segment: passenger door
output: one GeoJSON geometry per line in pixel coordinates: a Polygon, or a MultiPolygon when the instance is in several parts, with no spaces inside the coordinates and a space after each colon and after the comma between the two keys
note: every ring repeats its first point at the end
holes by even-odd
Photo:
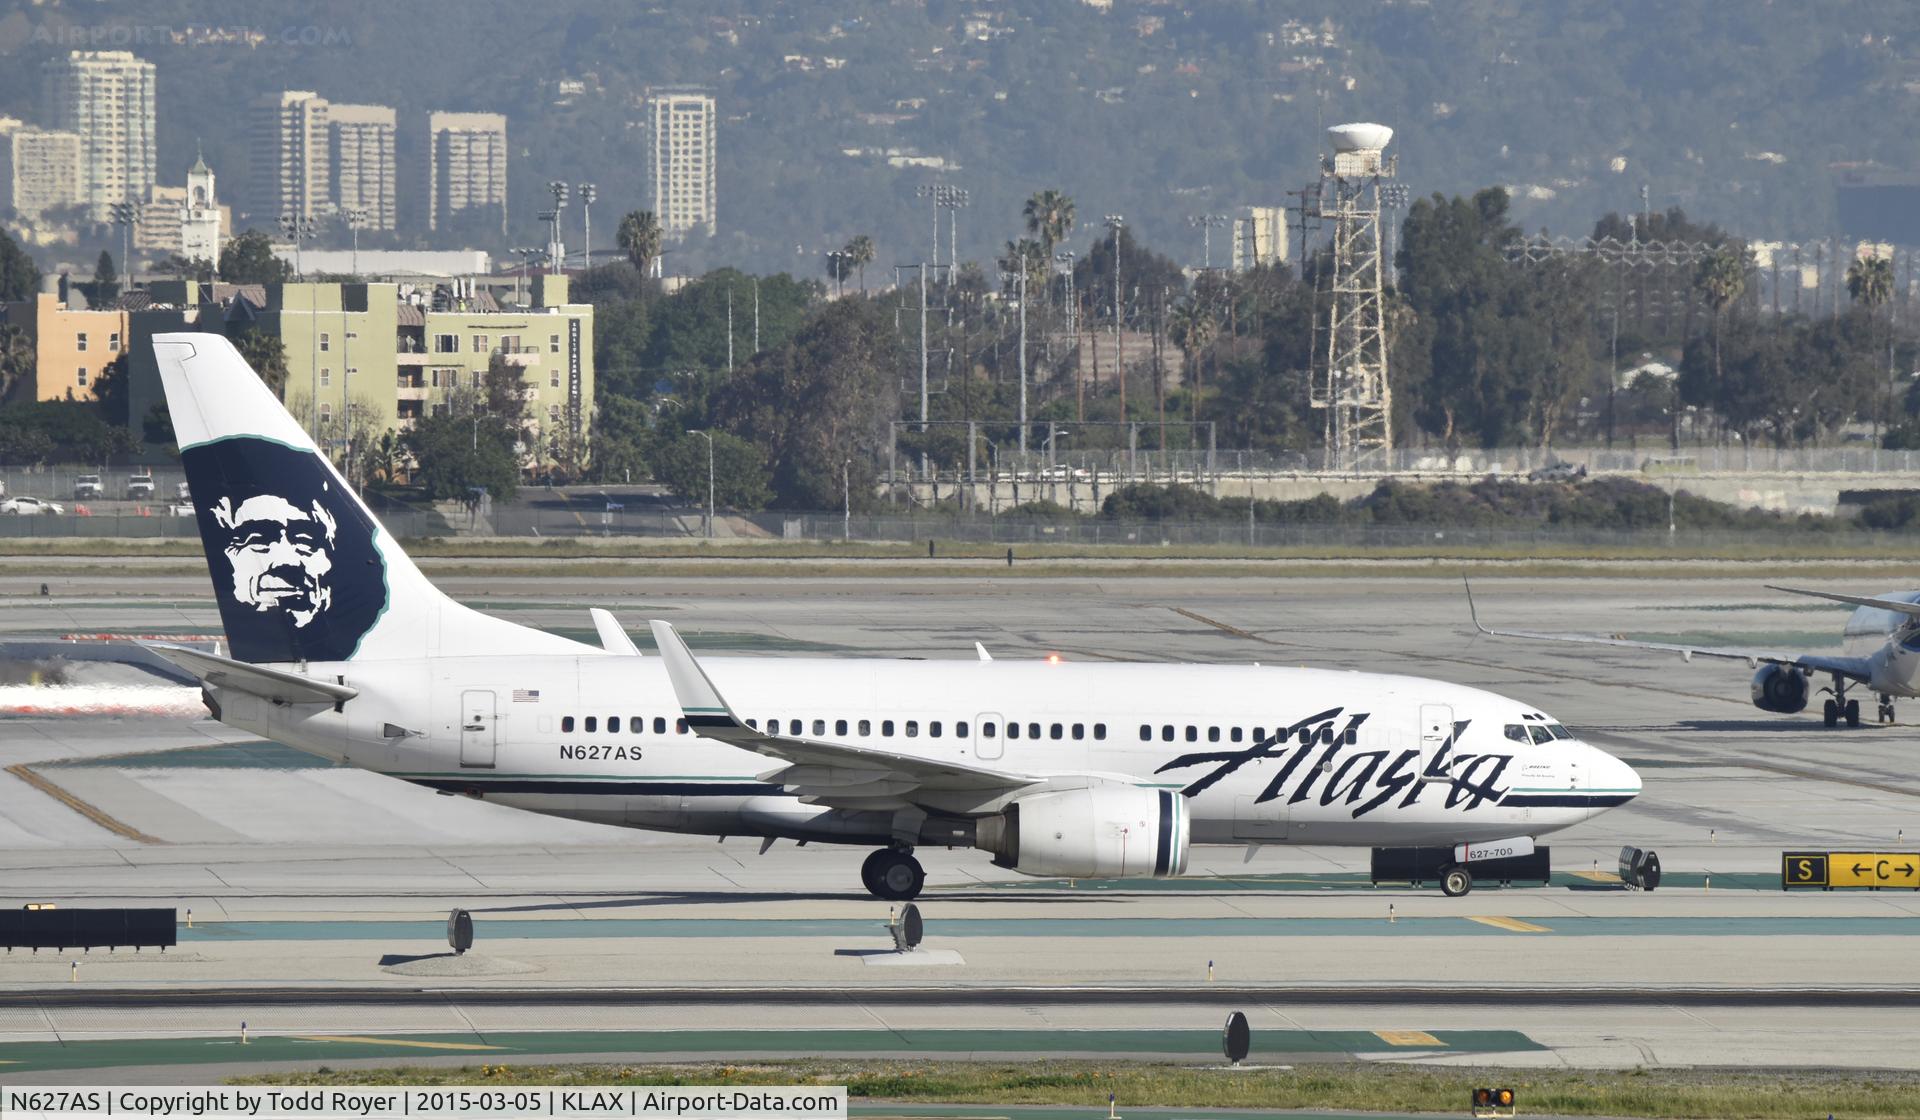
{"type": "Polygon", "coordinates": [[[1419,737],[1420,755],[1423,771],[1433,769],[1438,753],[1454,733],[1453,713],[1450,705],[1422,704],[1419,710],[1419,737]]]}
{"type": "Polygon", "coordinates": [[[461,695],[460,765],[469,768],[491,768],[495,766],[497,747],[497,718],[496,693],[490,690],[465,690],[461,695]]]}
{"type": "Polygon", "coordinates": [[[978,713],[974,723],[974,752],[977,759],[987,761],[999,759],[1004,752],[1004,719],[998,712],[978,713]]]}

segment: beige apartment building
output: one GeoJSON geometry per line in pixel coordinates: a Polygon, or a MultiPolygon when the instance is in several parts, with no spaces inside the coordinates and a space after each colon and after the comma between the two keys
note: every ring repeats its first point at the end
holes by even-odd
{"type": "Polygon", "coordinates": [[[0,117],[0,210],[10,210],[25,224],[37,226],[46,220],[48,212],[75,205],[81,201],[83,139],[75,132],[39,129],[12,117],[0,117]]]}
{"type": "Polygon", "coordinates": [[[255,99],[251,108],[251,136],[254,161],[251,208],[255,220],[271,227],[287,216],[316,220],[332,212],[329,128],[330,104],[315,92],[295,90],[263,95],[255,99]]]}
{"type": "Polygon", "coordinates": [[[64,57],[48,60],[42,70],[44,99],[52,129],[79,135],[82,145],[78,198],[94,221],[108,221],[114,203],[144,204],[156,182],[155,111],[155,67],[127,51],[73,51],[64,57]]]}
{"type": "Polygon", "coordinates": [[[707,90],[669,88],[649,91],[647,103],[648,167],[652,208],[666,236],[682,236],[695,233],[711,236],[717,231],[716,100],[707,90]]]}
{"type": "Polygon", "coordinates": [[[506,231],[507,181],[507,140],[505,115],[490,113],[466,113],[436,111],[429,114],[428,229],[443,230],[453,217],[464,210],[497,207],[502,235],[506,231]]]}
{"type": "Polygon", "coordinates": [[[333,202],[338,213],[343,214],[363,213],[362,230],[393,231],[396,227],[396,172],[395,145],[397,113],[392,107],[334,103],[329,111],[330,159],[334,177],[333,202]]]}

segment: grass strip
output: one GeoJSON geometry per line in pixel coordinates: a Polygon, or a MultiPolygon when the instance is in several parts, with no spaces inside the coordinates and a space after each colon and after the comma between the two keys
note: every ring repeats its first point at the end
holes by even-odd
{"type": "Polygon", "coordinates": [[[1274,1111],[1315,1108],[1372,1112],[1465,1114],[1469,1090],[1478,1084],[1512,1087],[1523,1114],[1646,1118],[1650,1120],[1790,1120],[1829,1114],[1877,1120],[1920,1116],[1920,1073],[1902,1070],[1764,1069],[1636,1069],[1613,1071],[1412,1066],[1387,1063],[1315,1063],[1292,1068],[1228,1069],[1145,1062],[1048,1060],[1023,1062],[804,1060],[729,1064],[663,1065],[573,1064],[479,1065],[330,1070],[232,1079],[231,1084],[424,1085],[492,1083],[560,1086],[845,1084],[853,1104],[1063,1105],[1102,1114],[1110,1092],[1121,1107],[1232,1108],[1274,1111]]]}

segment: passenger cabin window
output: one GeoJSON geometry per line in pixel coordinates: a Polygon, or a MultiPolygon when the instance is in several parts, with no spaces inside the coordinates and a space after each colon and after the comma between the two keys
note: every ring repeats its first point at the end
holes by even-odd
{"type": "Polygon", "coordinates": [[[1071,737],[1075,740],[1080,740],[1084,738],[1085,727],[1084,724],[1076,723],[1071,726],[1071,737]]]}
{"type": "Polygon", "coordinates": [[[1152,729],[1150,724],[1142,724],[1140,727],[1140,741],[1145,742],[1151,741],[1152,736],[1152,729]]]}
{"type": "Polygon", "coordinates": [[[843,719],[835,721],[835,735],[840,736],[845,736],[848,732],[848,721],[843,719]]]}
{"type": "Polygon", "coordinates": [[[823,736],[826,732],[826,721],[823,719],[816,719],[812,721],[812,734],[816,736],[823,736]]]}
{"type": "Polygon", "coordinates": [[[1036,722],[1029,722],[1027,725],[1028,738],[1033,739],[1037,739],[1041,738],[1041,725],[1036,722]]]}
{"type": "Polygon", "coordinates": [[[942,736],[942,725],[941,721],[929,721],[928,730],[929,737],[938,738],[942,736]]]}
{"type": "Polygon", "coordinates": [[[1161,737],[1164,742],[1172,742],[1175,738],[1175,729],[1173,725],[1162,725],[1161,737]]]}
{"type": "Polygon", "coordinates": [[[570,733],[574,730],[575,724],[575,718],[571,716],[566,716],[561,718],[561,731],[564,733],[570,733]]]}
{"type": "Polygon", "coordinates": [[[684,718],[676,719],[676,724],[675,729],[677,734],[686,734],[689,730],[687,722],[684,718]]]}
{"type": "Polygon", "coordinates": [[[645,730],[645,717],[635,716],[628,717],[628,726],[631,733],[636,734],[642,734],[645,730]]]}
{"type": "Polygon", "coordinates": [[[968,723],[965,721],[956,721],[954,725],[954,735],[958,738],[964,738],[968,736],[968,723]]]}
{"type": "Polygon", "coordinates": [[[1198,728],[1194,725],[1186,725],[1185,730],[1185,739],[1189,742],[1196,742],[1198,739],[1198,728]]]}
{"type": "Polygon", "coordinates": [[[1254,741],[1259,742],[1264,742],[1267,736],[1264,728],[1256,726],[1252,731],[1254,741]]]}
{"type": "Polygon", "coordinates": [[[1050,727],[1050,738],[1057,741],[1063,738],[1063,725],[1059,723],[1053,723],[1050,727]]]}
{"type": "Polygon", "coordinates": [[[1243,729],[1237,726],[1233,726],[1229,732],[1229,738],[1231,742],[1238,743],[1243,741],[1243,729]]]}
{"type": "Polygon", "coordinates": [[[891,737],[894,733],[894,722],[890,720],[883,720],[881,724],[881,735],[884,737],[891,737]]]}
{"type": "Polygon", "coordinates": [[[1006,738],[1016,740],[1020,738],[1020,729],[1021,725],[1015,721],[1009,721],[1006,728],[1006,738]]]}
{"type": "Polygon", "coordinates": [[[789,730],[789,734],[795,736],[801,735],[803,725],[801,720],[797,719],[790,719],[788,723],[789,730]]]}
{"type": "Polygon", "coordinates": [[[857,733],[861,736],[867,736],[871,734],[871,721],[863,719],[858,721],[857,726],[857,733]]]}
{"type": "Polygon", "coordinates": [[[621,718],[617,716],[607,718],[607,729],[609,733],[618,733],[621,728],[621,718]]]}
{"type": "Polygon", "coordinates": [[[1207,741],[1216,743],[1220,741],[1220,729],[1217,725],[1208,727],[1207,741]]]}
{"type": "Polygon", "coordinates": [[[589,716],[584,718],[584,731],[591,734],[597,730],[597,717],[593,717],[589,716]]]}
{"type": "Polygon", "coordinates": [[[664,717],[655,717],[653,721],[653,730],[655,734],[666,734],[666,722],[664,717]]]}
{"type": "Polygon", "coordinates": [[[745,722],[750,729],[758,730],[759,726],[758,720],[753,718],[748,718],[745,722]]]}
{"type": "Polygon", "coordinates": [[[919,731],[919,725],[918,721],[909,720],[904,722],[905,737],[912,738],[918,737],[919,731]]]}
{"type": "Polygon", "coordinates": [[[1093,725],[1093,736],[1096,741],[1103,741],[1106,739],[1107,729],[1105,723],[1097,723],[1093,725]]]}
{"type": "Polygon", "coordinates": [[[995,723],[991,722],[986,722],[981,725],[981,733],[983,737],[991,738],[996,735],[997,728],[995,723]]]}

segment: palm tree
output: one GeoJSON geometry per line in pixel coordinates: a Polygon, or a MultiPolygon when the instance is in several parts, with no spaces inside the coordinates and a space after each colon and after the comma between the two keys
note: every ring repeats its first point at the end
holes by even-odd
{"type": "Polygon", "coordinates": [[[858,274],[861,293],[865,295],[864,278],[864,268],[867,263],[871,263],[875,256],[875,249],[871,236],[860,234],[851,239],[845,247],[849,262],[853,265],[858,274]]]}
{"type": "Polygon", "coordinates": [[[643,278],[649,276],[652,263],[660,257],[662,230],[654,212],[646,209],[627,213],[619,223],[616,236],[617,243],[643,278]]]}
{"type": "Polygon", "coordinates": [[[1750,255],[1743,244],[1727,244],[1701,260],[1697,266],[1694,281],[1695,285],[1706,297],[1712,311],[1713,352],[1715,387],[1717,394],[1723,384],[1721,360],[1721,330],[1724,312],[1744,294],[1751,263],[1750,255]]]}
{"type": "Polygon", "coordinates": [[[1849,266],[1846,276],[1846,283],[1850,296],[1854,301],[1870,308],[1877,308],[1890,300],[1893,294],[1895,280],[1890,259],[1876,256],[1856,260],[1849,266]]]}
{"type": "Polygon", "coordinates": [[[36,349],[32,337],[21,327],[11,324],[0,324],[0,401],[5,401],[17,386],[24,384],[29,386],[28,400],[32,399],[31,386],[36,366],[36,349]]]}
{"type": "MultiPolygon", "coordinates": [[[[1857,259],[1849,266],[1846,276],[1846,284],[1851,298],[1866,309],[1869,316],[1875,316],[1876,311],[1890,301],[1894,293],[1895,279],[1891,259],[1876,255],[1863,259],[1857,259]]],[[[1881,318],[1888,357],[1888,389],[1891,393],[1894,361],[1891,316],[1877,316],[1881,318]]]]}
{"type": "Polygon", "coordinates": [[[1073,199],[1057,189],[1050,188],[1037,192],[1028,199],[1024,207],[1026,231],[1039,241],[1045,259],[1051,261],[1056,247],[1067,239],[1075,225],[1075,205],[1073,199]]]}
{"type": "Polygon", "coordinates": [[[1172,307],[1169,324],[1169,337],[1182,351],[1186,367],[1191,373],[1190,408],[1190,421],[1198,422],[1198,402],[1202,387],[1199,356],[1210,346],[1217,330],[1217,323],[1210,307],[1190,294],[1172,307]]]}

